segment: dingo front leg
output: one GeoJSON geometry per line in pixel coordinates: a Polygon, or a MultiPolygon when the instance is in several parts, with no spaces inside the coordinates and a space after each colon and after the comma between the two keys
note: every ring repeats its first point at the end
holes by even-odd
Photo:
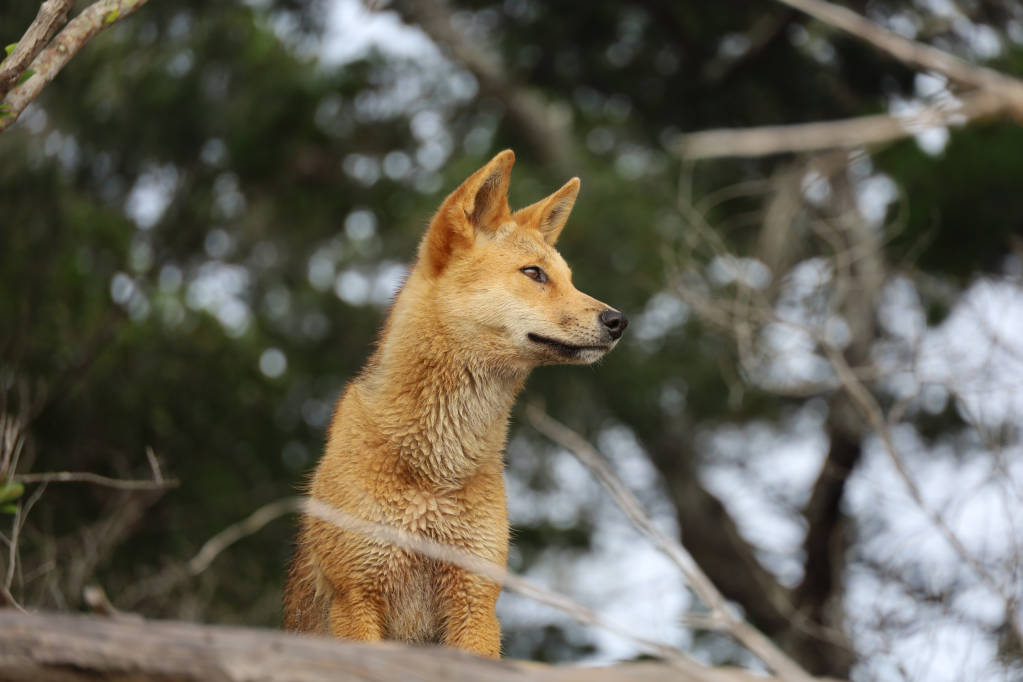
{"type": "Polygon", "coordinates": [[[336,637],[364,641],[380,641],[383,637],[384,613],[384,603],[381,595],[348,586],[345,590],[336,590],[330,609],[329,620],[331,634],[336,637]]]}
{"type": "Polygon", "coordinates": [[[500,627],[494,610],[501,586],[486,578],[467,572],[460,568],[448,565],[441,569],[438,597],[440,610],[444,629],[442,641],[447,645],[464,649],[491,658],[500,658],[500,627]]]}

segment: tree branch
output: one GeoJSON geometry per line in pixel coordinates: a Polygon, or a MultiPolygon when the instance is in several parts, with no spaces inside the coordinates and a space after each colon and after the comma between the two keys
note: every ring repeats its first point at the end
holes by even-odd
{"type": "Polygon", "coordinates": [[[274,501],[259,508],[244,519],[225,528],[207,540],[195,555],[184,565],[171,565],[153,576],[131,586],[122,593],[119,600],[125,608],[133,608],[141,601],[153,596],[165,593],[177,585],[205,571],[221,553],[240,540],[258,532],[270,522],[282,516],[302,511],[302,499],[290,497],[274,501]]]}
{"type": "Polygon", "coordinates": [[[21,531],[31,510],[45,491],[45,484],[38,489],[24,502],[19,504],[13,520],[12,534],[10,539],[7,572],[2,588],[2,593],[7,601],[20,608],[11,591],[15,575],[18,570],[18,561],[19,539],[21,531]]]}
{"type": "Polygon", "coordinates": [[[35,100],[48,83],[52,81],[72,57],[76,55],[90,39],[116,21],[132,13],[145,4],[148,0],[99,0],[86,8],[72,20],[67,25],[46,48],[39,53],[28,67],[35,72],[32,76],[9,92],[0,102],[4,107],[0,112],[3,116],[0,120],[0,133],[13,124],[28,105],[35,100]]]}
{"type": "Polygon", "coordinates": [[[384,543],[421,554],[435,560],[453,564],[467,571],[480,575],[524,596],[567,613],[580,623],[598,627],[633,642],[644,651],[664,659],[683,672],[696,676],[705,671],[705,667],[674,647],[640,636],[604,618],[594,611],[562,595],[545,589],[513,573],[505,567],[455,547],[394,527],[362,519],[314,498],[307,498],[304,504],[305,513],[340,528],[358,533],[384,543]]]}
{"type": "Polygon", "coordinates": [[[40,52],[51,39],[58,29],[66,23],[67,17],[74,0],[47,0],[41,4],[35,19],[17,43],[10,55],[0,63],[0,102],[10,90],[40,52]]]}
{"type": "Polygon", "coordinates": [[[642,637],[608,620],[596,612],[564,596],[538,586],[495,563],[480,558],[464,550],[391,526],[365,520],[313,498],[283,498],[260,508],[244,520],[225,529],[211,538],[186,565],[168,568],[155,576],[123,592],[119,601],[130,608],[149,595],[165,591],[183,580],[204,570],[215,557],[235,541],[257,531],[270,521],[288,513],[301,512],[337,527],[369,537],[379,542],[421,554],[435,560],[450,563],[487,578],[514,592],[564,612],[580,623],[600,628],[633,642],[643,651],[665,659],[677,670],[698,677],[708,669],[672,646],[642,637]]]}
{"type": "Polygon", "coordinates": [[[681,544],[658,529],[646,513],[637,499],[613,472],[595,448],[580,435],[551,417],[534,403],[527,405],[527,416],[534,428],[573,454],[594,473],[632,523],[678,566],[695,592],[726,631],[745,646],[770,668],[785,680],[808,681],[811,677],[768,638],[732,611],[721,594],[689,553],[681,544]]]}
{"type": "Polygon", "coordinates": [[[444,0],[407,0],[398,4],[401,11],[417,24],[435,43],[468,69],[476,78],[484,92],[502,102],[510,118],[529,141],[534,152],[540,159],[566,172],[573,172],[573,161],[570,143],[571,136],[553,110],[542,101],[537,94],[512,80],[502,67],[499,56],[464,39],[451,23],[451,12],[444,0]]]}
{"type": "Polygon", "coordinates": [[[919,133],[929,128],[964,125],[996,116],[1009,110],[1009,103],[1001,95],[987,91],[966,95],[958,107],[951,107],[947,104],[928,106],[907,115],[878,114],[834,121],[735,129],[714,129],[682,135],[674,146],[676,153],[690,160],[729,157],[758,157],[782,153],[801,153],[840,148],[853,148],[888,144],[919,133]]]}
{"type": "Polygon", "coordinates": [[[919,487],[905,466],[898,452],[890,426],[879,403],[874,395],[853,372],[841,351],[820,338],[820,344],[846,392],[879,438],[888,457],[914,503],[965,564],[967,564],[984,585],[1003,600],[1006,608],[1006,617],[1019,644],[1023,647],[1023,625],[1015,608],[1016,600],[966,547],[940,514],[927,503],[919,487]]]}
{"type": "Polygon", "coordinates": [[[49,472],[34,474],[20,474],[13,477],[16,482],[27,483],[78,482],[103,486],[123,490],[160,490],[177,487],[180,483],[175,479],[134,480],[124,479],[117,479],[88,472],[49,472]]]}
{"type": "Polygon", "coordinates": [[[906,116],[883,114],[826,122],[738,129],[707,130],[683,135],[675,146],[676,153],[691,160],[726,157],[756,157],[789,152],[796,153],[887,144],[915,134],[927,128],[965,125],[1008,112],[1023,122],[1023,81],[989,68],[971,63],[934,47],[908,39],[884,28],[846,8],[821,0],[777,0],[789,7],[801,11],[823,23],[852,35],[912,67],[936,72],[972,89],[956,108],[943,104],[928,106],[906,116]]]}
{"type": "Polygon", "coordinates": [[[980,90],[987,90],[1004,98],[1019,114],[1023,116],[1023,82],[989,68],[972,64],[932,46],[911,40],[886,29],[847,8],[821,0],[777,0],[785,5],[803,12],[823,23],[848,33],[911,66],[941,73],[953,80],[980,90]]]}

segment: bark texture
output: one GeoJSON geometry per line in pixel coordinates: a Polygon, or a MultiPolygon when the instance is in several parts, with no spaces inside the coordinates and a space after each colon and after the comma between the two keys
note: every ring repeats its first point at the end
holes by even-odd
{"type": "Polygon", "coordinates": [[[102,680],[112,682],[317,682],[410,680],[448,682],[518,682],[529,680],[560,682],[610,682],[614,680],[637,680],[641,682],[748,682],[772,680],[729,668],[710,669],[695,676],[663,663],[631,663],[602,668],[554,666],[507,660],[494,662],[446,648],[410,647],[394,643],[357,643],[271,631],[164,621],[148,621],[134,617],[102,618],[93,616],[0,610],[0,679],[9,682],[73,682],[102,680]]]}

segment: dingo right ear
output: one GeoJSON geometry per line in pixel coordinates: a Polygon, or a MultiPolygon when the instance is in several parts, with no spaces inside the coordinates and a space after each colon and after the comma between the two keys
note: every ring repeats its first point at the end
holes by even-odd
{"type": "Polygon", "coordinates": [[[515,212],[513,218],[521,225],[539,230],[548,244],[554,245],[569,217],[580,189],[580,181],[578,177],[574,177],[556,192],[545,198],[529,206],[515,212]]]}
{"type": "Polygon", "coordinates": [[[453,252],[458,249],[471,247],[478,232],[493,232],[504,222],[510,219],[507,197],[511,169],[516,155],[510,150],[504,150],[466,180],[447,197],[434,217],[421,248],[421,257],[428,261],[432,274],[437,274],[444,268],[453,252]]]}

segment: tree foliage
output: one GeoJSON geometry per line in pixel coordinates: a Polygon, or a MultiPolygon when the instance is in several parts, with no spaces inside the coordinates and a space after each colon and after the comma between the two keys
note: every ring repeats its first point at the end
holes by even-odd
{"type": "MultiPolygon", "coordinates": [[[[878,437],[827,351],[837,349],[887,415],[900,416],[908,461],[943,460],[953,478],[968,461],[992,472],[1008,460],[1007,485],[1020,486],[1018,414],[980,422],[953,382],[919,381],[909,390],[892,377],[913,368],[916,347],[900,330],[912,321],[917,339],[941,332],[981,282],[1019,288],[1023,133],[1013,120],[951,129],[946,143],[930,151],[913,139],[878,150],[687,163],[676,156],[678,134],[709,128],[795,123],[879,113],[906,101],[957,91],[779,3],[468,1],[442,7],[460,36],[495,62],[501,82],[484,81],[442,44],[403,51],[423,8],[410,1],[359,20],[386,23],[380,44],[337,61],[316,58],[337,34],[352,42],[361,30],[336,19],[346,2],[198,2],[152,3],[93,40],[0,141],[0,382],[6,414],[25,429],[17,473],[66,470],[133,478],[148,477],[147,446],[181,485],[162,493],[51,484],[26,519],[11,594],[32,607],[79,608],[84,585],[100,583],[119,608],[225,623],[275,624],[292,526],[278,521],[227,552],[202,574],[156,591],[146,579],[190,558],[208,537],[265,503],[300,490],[320,450],[334,398],[361,365],[430,213],[455,183],[501,147],[517,150],[511,205],[528,205],[576,173],[583,190],[561,244],[579,288],[626,311],[635,320],[624,343],[595,371],[551,367],[535,373],[526,394],[603,447],[622,467],[632,446],[653,466],[641,495],[749,619],[814,673],[894,676],[877,640],[905,625],[886,606],[851,597],[850,586],[866,574],[929,617],[931,605],[1003,655],[991,669],[1018,663],[1011,607],[999,616],[975,616],[954,606],[972,590],[991,590],[958,558],[952,576],[928,576],[926,554],[873,546],[871,536],[894,522],[857,502],[878,437]],[[520,93],[561,130],[569,160],[553,158],[504,94],[520,93]],[[739,480],[783,522],[764,536],[742,510],[739,480]],[[784,336],[768,317],[791,314],[836,337],[784,336]],[[813,453],[803,470],[756,478],[806,442],[813,453]],[[784,544],[771,535],[795,526],[798,539],[784,544]],[[786,337],[811,346],[792,351],[786,337]]],[[[984,0],[942,12],[896,2],[846,3],[869,18],[1010,74],[1021,72],[1020,11],[1013,3],[984,0]]],[[[513,568],[526,571],[593,552],[600,509],[590,498],[518,517],[513,568]]],[[[521,424],[509,445],[510,489],[544,503],[556,496],[562,454],[521,424]]],[[[592,651],[595,642],[570,625],[508,627],[506,649],[518,656],[565,661],[592,651]]],[[[740,651],[707,631],[676,641],[716,660],[744,662],[740,651]]],[[[13,43],[38,9],[31,1],[0,7],[0,39],[13,43]]],[[[1004,557],[981,555],[997,576],[1004,557]]]]}

